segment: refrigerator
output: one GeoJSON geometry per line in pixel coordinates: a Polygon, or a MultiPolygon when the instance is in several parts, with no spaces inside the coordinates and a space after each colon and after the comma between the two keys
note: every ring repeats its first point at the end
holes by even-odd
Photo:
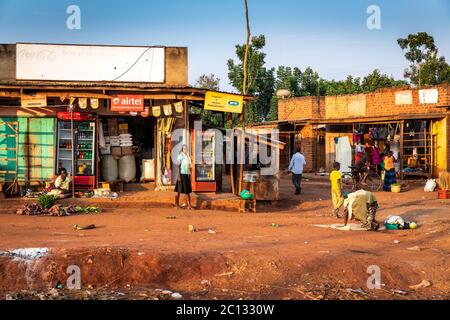
{"type": "Polygon", "coordinates": [[[192,183],[192,188],[194,192],[216,192],[217,188],[215,176],[216,175],[215,168],[216,161],[215,157],[216,153],[216,138],[214,132],[192,131],[191,136],[192,155],[191,158],[193,162],[193,171],[191,175],[192,183]],[[200,151],[195,148],[200,148],[201,147],[200,151]]]}
{"type": "Polygon", "coordinates": [[[74,139],[72,145],[72,130],[70,121],[58,121],[58,130],[56,166],[57,174],[61,168],[65,168],[69,174],[74,177],[75,185],[76,188],[86,188],[93,189],[95,185],[96,164],[95,160],[96,156],[95,152],[96,132],[95,121],[74,121],[74,139]],[[74,166],[75,172],[72,172],[72,153],[73,151],[74,166]]]}

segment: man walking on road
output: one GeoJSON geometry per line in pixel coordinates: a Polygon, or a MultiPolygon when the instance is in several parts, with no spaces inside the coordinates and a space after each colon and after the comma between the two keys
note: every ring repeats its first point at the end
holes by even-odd
{"type": "Polygon", "coordinates": [[[292,173],[292,179],[295,189],[295,194],[297,195],[301,194],[301,181],[304,168],[305,167],[306,163],[305,157],[301,154],[299,148],[296,148],[295,153],[292,158],[289,167],[288,172],[292,173]]]}

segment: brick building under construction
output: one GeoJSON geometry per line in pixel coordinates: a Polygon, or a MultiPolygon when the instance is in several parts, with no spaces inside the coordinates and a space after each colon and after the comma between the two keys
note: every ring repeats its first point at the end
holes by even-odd
{"type": "MultiPolygon", "coordinates": [[[[398,161],[397,170],[402,177],[410,176],[415,178],[437,176],[440,171],[450,169],[450,153],[448,147],[450,143],[450,85],[443,85],[418,89],[403,87],[382,89],[371,93],[320,97],[301,97],[280,99],[278,106],[278,121],[267,123],[258,127],[276,128],[280,129],[280,140],[290,145],[280,156],[280,167],[286,169],[296,146],[299,146],[307,161],[306,172],[330,171],[333,162],[337,160],[346,164],[351,165],[355,158],[355,149],[357,145],[379,148],[382,154],[388,148],[393,151],[398,161]]],[[[348,165],[341,169],[346,172],[348,165]]]]}

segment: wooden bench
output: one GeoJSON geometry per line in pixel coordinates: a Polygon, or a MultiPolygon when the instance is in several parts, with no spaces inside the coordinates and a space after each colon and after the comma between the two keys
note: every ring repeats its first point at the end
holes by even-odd
{"type": "Polygon", "coordinates": [[[257,202],[256,198],[252,199],[247,199],[249,200],[243,199],[239,199],[239,204],[238,211],[239,213],[243,213],[251,211],[251,212],[255,213],[257,212],[256,207],[257,202]]]}

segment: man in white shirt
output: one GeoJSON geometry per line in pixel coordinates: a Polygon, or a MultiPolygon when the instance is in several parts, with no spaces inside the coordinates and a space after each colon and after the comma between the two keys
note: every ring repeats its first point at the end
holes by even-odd
{"type": "Polygon", "coordinates": [[[295,150],[295,154],[292,157],[289,167],[288,172],[292,173],[292,181],[294,185],[295,189],[295,194],[297,195],[301,194],[301,181],[304,168],[306,164],[306,162],[305,157],[301,154],[299,149],[298,148],[295,150]]]}

